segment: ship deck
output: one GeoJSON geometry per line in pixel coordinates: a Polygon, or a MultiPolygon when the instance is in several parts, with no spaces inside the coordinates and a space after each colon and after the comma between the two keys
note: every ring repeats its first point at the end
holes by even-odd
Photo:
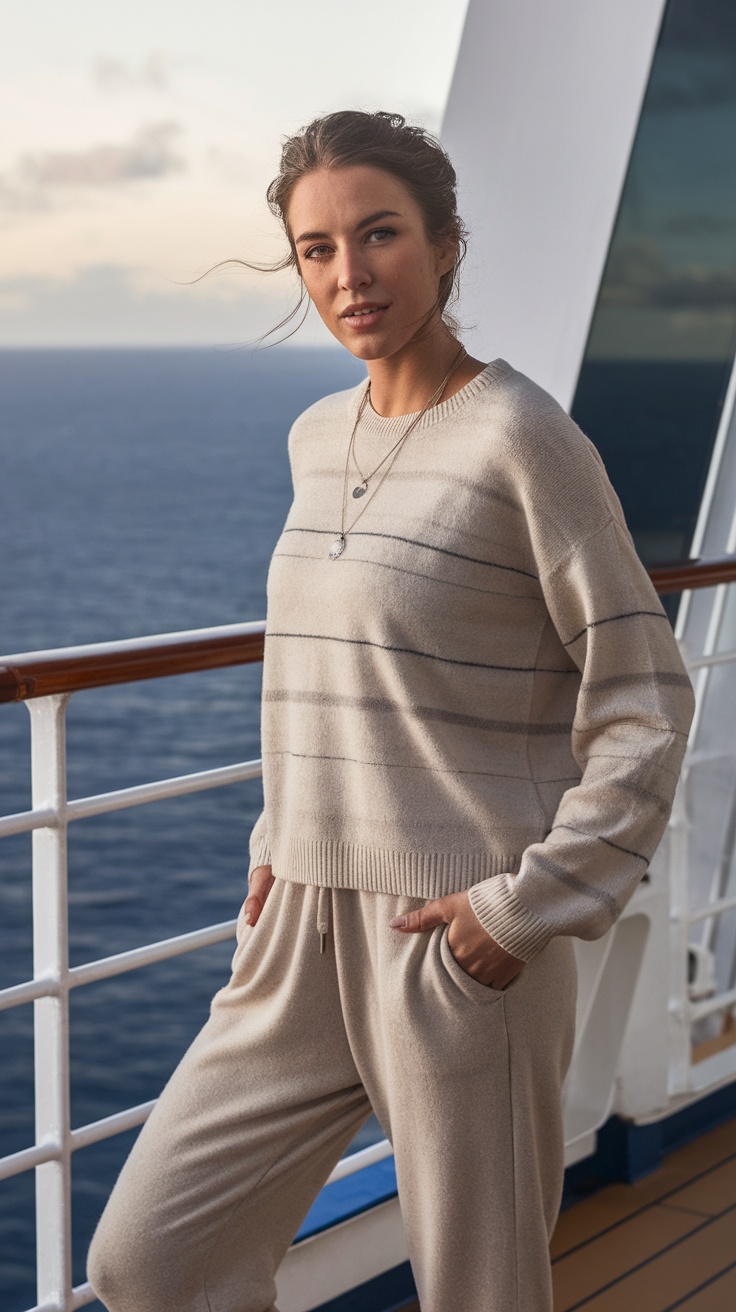
{"type": "MultiPolygon", "coordinates": [[[[553,1239],[554,1312],[676,1312],[727,1312],[736,1307],[736,1118],[670,1154],[656,1171],[634,1184],[612,1184],[562,1212],[553,1239]]],[[[413,1303],[405,1312],[419,1312],[419,1303],[413,1303]]]]}

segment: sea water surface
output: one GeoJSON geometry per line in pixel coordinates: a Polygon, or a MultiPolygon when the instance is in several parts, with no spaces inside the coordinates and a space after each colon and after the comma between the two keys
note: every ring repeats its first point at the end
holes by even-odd
{"type": "MultiPolygon", "coordinates": [[[[340,351],[280,348],[253,353],[244,349],[37,351],[0,351],[0,652],[6,654],[239,622],[264,617],[266,568],[291,498],[286,442],[290,423],[313,400],[364,378],[364,367],[340,351]]],[[[68,835],[72,965],[234,917],[243,898],[248,833],[262,803],[259,780],[77,822],[68,835]]],[[[69,795],[77,797],[259,756],[260,665],[149,681],[75,694],[68,715],[69,795]]],[[[212,995],[227,979],[233,945],[229,942],[71,992],[71,1124],[78,1126],[154,1098],[204,1019],[212,995]]],[[[0,1156],[33,1144],[32,1007],[0,1013],[0,1156]]],[[[0,839],[0,988],[32,976],[30,835],[0,839]]],[[[0,1183],[0,1308],[16,1312],[35,1304],[33,1172],[0,1183]]],[[[87,1244],[112,1182],[134,1139],[133,1131],[77,1152],[73,1160],[74,1281],[82,1282],[87,1244]]],[[[0,706],[0,816],[30,807],[28,710],[22,705],[0,706]]]]}

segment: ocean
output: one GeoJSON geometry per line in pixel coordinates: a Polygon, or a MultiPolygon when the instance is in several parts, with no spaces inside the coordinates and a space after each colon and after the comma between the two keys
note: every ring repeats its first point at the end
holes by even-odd
{"type": "MultiPolygon", "coordinates": [[[[282,347],[253,353],[249,349],[0,351],[0,650],[5,654],[198,628],[264,618],[266,567],[291,500],[286,438],[293,418],[316,398],[360,381],[364,367],[340,351],[282,347]]],[[[259,780],[75,823],[69,837],[71,965],[235,917],[244,895],[248,833],[262,805],[259,780]]],[[[73,798],[259,756],[260,665],[93,690],[73,696],[68,717],[69,796],[73,798]]],[[[71,1124],[78,1126],[154,1097],[202,1024],[212,995],[227,979],[233,944],[226,943],[77,990],[71,994],[71,1124]]],[[[36,1303],[33,1172],[0,1183],[0,1305],[4,1312],[20,1312],[36,1303]]],[[[0,1156],[34,1143],[31,1006],[0,1013],[0,1156]]],[[[30,835],[0,839],[0,988],[32,976],[30,835]]],[[[88,1241],[109,1189],[136,1135],[130,1132],[73,1154],[74,1282],[82,1282],[88,1241]]],[[[29,715],[24,705],[0,706],[0,816],[30,807],[29,715]]],[[[360,1144],[376,1136],[376,1125],[368,1123],[360,1144]]]]}

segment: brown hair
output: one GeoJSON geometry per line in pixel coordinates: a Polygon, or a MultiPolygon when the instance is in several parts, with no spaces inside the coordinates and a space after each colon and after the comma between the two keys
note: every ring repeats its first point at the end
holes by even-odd
{"type": "MultiPolygon", "coordinates": [[[[456,242],[454,266],[441,277],[436,302],[429,315],[430,320],[438,310],[451,332],[459,329],[448,308],[457,299],[459,271],[466,253],[467,231],[457,211],[456,194],[456,173],[441,143],[422,127],[408,124],[401,114],[382,111],[372,112],[345,109],[316,119],[283,142],[279,172],[267,189],[266,196],[270,209],[283,226],[290,248],[282,259],[266,265],[253,265],[246,261],[224,261],[223,264],[240,263],[266,272],[292,268],[299,272],[298,256],[288,222],[288,209],[293,190],[301,178],[314,170],[359,165],[372,165],[391,173],[403,183],[421,209],[428,239],[438,243],[448,238],[456,242]]],[[[297,316],[308,295],[302,282],[298,302],[292,311],[265,336],[269,336],[287,325],[297,316]]],[[[303,323],[309,307],[307,303],[303,316],[285,337],[291,336],[303,323]]]]}

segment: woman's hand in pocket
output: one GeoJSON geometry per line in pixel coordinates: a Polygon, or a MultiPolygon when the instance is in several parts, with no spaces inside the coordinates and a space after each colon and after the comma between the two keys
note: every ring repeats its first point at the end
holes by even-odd
{"type": "Polygon", "coordinates": [[[252,926],[256,924],[260,916],[274,881],[271,864],[254,868],[250,876],[248,894],[244,903],[244,919],[246,923],[252,926]]]}
{"type": "Polygon", "coordinates": [[[505,950],[487,932],[476,916],[466,892],[460,892],[427,902],[423,907],[390,921],[390,926],[405,932],[426,932],[444,923],[449,924],[448,939],[449,947],[456,961],[467,974],[482,984],[501,990],[519,974],[526,963],[505,950]]]}

